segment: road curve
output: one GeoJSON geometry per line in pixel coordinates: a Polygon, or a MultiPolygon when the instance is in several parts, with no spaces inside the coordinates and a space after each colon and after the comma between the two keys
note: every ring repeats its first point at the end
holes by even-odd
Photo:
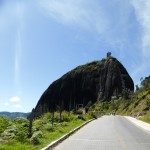
{"type": "Polygon", "coordinates": [[[55,150],[150,150],[150,133],[146,132],[143,130],[137,127],[126,119],[126,118],[119,116],[103,116],[103,117],[93,121],[87,125],[71,136],[63,142],[58,145],[58,146],[53,149],[55,150]]]}

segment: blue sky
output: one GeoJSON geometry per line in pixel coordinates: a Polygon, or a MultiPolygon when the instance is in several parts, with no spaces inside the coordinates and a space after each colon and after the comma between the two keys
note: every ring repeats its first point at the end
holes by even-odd
{"type": "Polygon", "coordinates": [[[78,66],[94,60],[99,60],[105,57],[107,52],[111,51],[113,56],[117,58],[125,67],[133,79],[136,85],[140,83],[140,78],[150,75],[150,15],[150,5],[149,1],[135,0],[54,0],[12,0],[0,0],[0,111],[14,111],[29,112],[37,103],[40,97],[44,91],[52,82],[60,77],[68,71],[78,66]]]}

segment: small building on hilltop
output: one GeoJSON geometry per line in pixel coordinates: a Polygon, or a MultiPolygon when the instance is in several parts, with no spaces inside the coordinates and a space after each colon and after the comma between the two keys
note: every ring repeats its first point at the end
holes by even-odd
{"type": "Polygon", "coordinates": [[[107,54],[107,58],[110,58],[111,56],[111,52],[108,52],[107,54]]]}

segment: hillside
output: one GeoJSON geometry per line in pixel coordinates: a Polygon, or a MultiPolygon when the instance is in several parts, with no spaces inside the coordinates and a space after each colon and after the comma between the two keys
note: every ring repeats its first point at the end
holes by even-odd
{"type": "Polygon", "coordinates": [[[82,104],[84,108],[89,102],[90,102],[94,104],[97,100],[104,102],[110,101],[112,96],[113,96],[117,97],[122,96],[123,91],[127,89],[127,90],[132,91],[134,90],[134,85],[133,81],[124,67],[116,58],[110,56],[105,59],[103,59],[100,61],[96,61],[88,63],[84,65],[79,66],[76,68],[70,71],[64,75],[59,79],[53,82],[45,91],[42,95],[32,113],[32,116],[36,117],[46,112],[51,112],[56,110],[57,106],[59,106],[61,110],[64,110],[69,111],[74,109],[75,110],[78,105],[78,104],[82,104]]]}
{"type": "Polygon", "coordinates": [[[125,115],[130,115],[138,118],[142,120],[150,123],[150,76],[148,77],[146,77],[141,83],[141,87],[130,97],[132,98],[130,103],[128,107],[124,109],[123,108],[122,114],[125,115]]]}
{"type": "Polygon", "coordinates": [[[150,76],[148,77],[147,77],[141,82],[141,86],[135,93],[129,92],[124,94],[122,98],[118,99],[111,100],[110,102],[102,102],[104,103],[99,102],[95,103],[91,108],[91,110],[96,111],[101,111],[107,114],[114,113],[118,114],[119,115],[125,115],[132,116],[138,118],[142,120],[150,123],[150,76]]]}

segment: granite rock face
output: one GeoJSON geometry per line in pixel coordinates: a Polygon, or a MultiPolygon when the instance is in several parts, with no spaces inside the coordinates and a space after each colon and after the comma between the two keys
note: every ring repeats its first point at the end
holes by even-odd
{"type": "Polygon", "coordinates": [[[103,59],[100,61],[95,61],[78,67],[69,72],[64,75],[59,79],[55,81],[48,87],[39,100],[33,112],[35,112],[36,116],[46,112],[55,110],[57,105],[58,106],[63,110],[71,110],[75,108],[77,104],[83,104],[83,106],[86,106],[90,100],[93,104],[98,99],[102,101],[110,101],[112,96],[121,96],[124,89],[128,89],[132,91],[134,90],[134,85],[133,81],[124,67],[117,59],[113,57],[108,57],[110,58],[103,59]]]}

